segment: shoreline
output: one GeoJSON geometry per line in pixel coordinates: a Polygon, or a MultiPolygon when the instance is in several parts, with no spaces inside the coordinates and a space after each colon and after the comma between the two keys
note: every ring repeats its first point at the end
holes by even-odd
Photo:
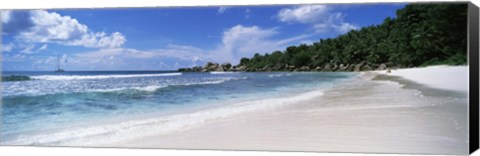
{"type": "MultiPolygon", "coordinates": [[[[105,147],[163,148],[188,149],[252,150],[298,151],[337,152],[407,153],[436,154],[467,154],[469,149],[464,149],[468,143],[468,129],[467,116],[463,113],[467,110],[465,92],[438,89],[419,83],[414,80],[382,74],[378,72],[362,72],[360,77],[354,82],[341,85],[328,91],[323,95],[310,100],[267,110],[256,110],[209,121],[203,125],[188,130],[133,139],[106,146],[105,147]]],[[[426,71],[432,69],[416,69],[426,71]]]]}

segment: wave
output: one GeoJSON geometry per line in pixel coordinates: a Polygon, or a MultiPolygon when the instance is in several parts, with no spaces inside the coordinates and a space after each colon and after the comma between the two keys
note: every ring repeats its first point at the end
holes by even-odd
{"type": "Polygon", "coordinates": [[[51,145],[74,146],[90,146],[110,144],[132,139],[156,135],[185,130],[199,126],[209,121],[251,111],[270,109],[280,106],[294,104],[303,101],[309,100],[323,95],[323,91],[312,91],[289,97],[272,98],[242,102],[233,104],[226,106],[197,111],[192,113],[179,114],[148,119],[124,121],[119,123],[106,124],[87,127],[80,127],[67,129],[58,132],[46,134],[23,135],[11,140],[5,140],[2,145],[51,145]]]}
{"type": "Polygon", "coordinates": [[[237,78],[229,78],[218,80],[213,81],[195,82],[187,83],[183,84],[179,84],[161,85],[153,85],[141,87],[122,88],[107,89],[103,89],[91,90],[94,92],[116,92],[120,91],[133,90],[149,92],[154,92],[158,90],[159,89],[174,86],[183,86],[202,85],[215,84],[219,84],[232,80],[237,80],[246,79],[246,77],[241,77],[237,78]]]}
{"type": "MultiPolygon", "coordinates": [[[[92,92],[105,93],[114,93],[112,94],[121,93],[137,93],[139,94],[147,92],[148,93],[154,92],[160,89],[169,87],[182,86],[206,85],[216,84],[220,84],[229,81],[234,80],[238,80],[247,79],[247,77],[224,77],[217,80],[210,80],[195,82],[178,83],[164,84],[148,84],[141,86],[116,87],[114,88],[98,88],[71,90],[63,90],[48,89],[48,88],[44,90],[42,89],[25,86],[22,88],[18,88],[21,86],[15,86],[15,89],[19,89],[23,91],[19,92],[10,90],[3,90],[3,97],[14,96],[38,96],[58,94],[75,94],[92,92]],[[129,92],[133,90],[135,92],[129,92]]],[[[82,88],[81,86],[76,88],[82,88]]]]}
{"type": "Polygon", "coordinates": [[[267,75],[272,78],[277,77],[290,76],[293,74],[274,74],[270,75],[267,75]]]}
{"type": "Polygon", "coordinates": [[[167,85],[150,85],[152,86],[138,87],[134,87],[128,88],[124,87],[122,88],[104,89],[96,89],[88,91],[85,92],[102,92],[106,93],[111,92],[118,92],[122,91],[133,90],[149,92],[153,92],[159,89],[164,88],[169,86],[167,85]]]}
{"type": "Polygon", "coordinates": [[[229,71],[225,72],[212,71],[212,72],[209,73],[212,74],[235,74],[239,72],[227,72],[229,71]]]}
{"type": "Polygon", "coordinates": [[[125,78],[142,77],[150,77],[169,76],[175,76],[182,75],[182,73],[165,73],[161,74],[139,74],[119,75],[45,75],[35,76],[31,76],[31,78],[41,80],[81,80],[100,79],[121,78],[125,78]]]}

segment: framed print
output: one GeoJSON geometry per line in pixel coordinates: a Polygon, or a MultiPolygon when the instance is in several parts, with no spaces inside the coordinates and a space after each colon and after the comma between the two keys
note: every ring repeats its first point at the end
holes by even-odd
{"type": "Polygon", "coordinates": [[[2,93],[0,144],[4,146],[152,148],[181,149],[377,153],[465,155],[478,149],[478,42],[478,7],[468,2],[429,2],[425,3],[376,3],[206,6],[119,8],[1,10],[2,93]]]}

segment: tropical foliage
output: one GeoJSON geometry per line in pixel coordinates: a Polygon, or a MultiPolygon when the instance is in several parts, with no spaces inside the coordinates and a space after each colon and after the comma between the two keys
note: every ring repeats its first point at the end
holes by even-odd
{"type": "Polygon", "coordinates": [[[441,64],[457,65],[466,64],[467,60],[467,4],[461,3],[441,4],[410,4],[396,12],[396,18],[386,18],[380,25],[374,25],[351,31],[335,38],[321,39],[311,45],[290,46],[283,51],[276,51],[262,55],[257,53],[251,58],[242,58],[237,67],[243,66],[247,70],[253,71],[267,68],[275,70],[286,70],[286,68],[294,66],[294,68],[307,67],[311,69],[317,68],[323,68],[327,65],[340,65],[369,64],[373,66],[381,64],[385,64],[390,67],[411,67],[441,64]]]}

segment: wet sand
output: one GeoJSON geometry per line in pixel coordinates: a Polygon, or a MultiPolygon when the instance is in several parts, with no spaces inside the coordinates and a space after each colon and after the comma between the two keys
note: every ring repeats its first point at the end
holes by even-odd
{"type": "Polygon", "coordinates": [[[180,131],[129,140],[105,146],[114,147],[159,148],[192,149],[251,150],[300,151],[333,152],[396,153],[429,154],[468,154],[468,138],[467,91],[449,90],[435,88],[398,76],[387,75],[376,72],[367,72],[352,80],[325,91],[323,96],[319,96],[310,100],[265,110],[257,110],[208,121],[201,125],[180,131]]]}

